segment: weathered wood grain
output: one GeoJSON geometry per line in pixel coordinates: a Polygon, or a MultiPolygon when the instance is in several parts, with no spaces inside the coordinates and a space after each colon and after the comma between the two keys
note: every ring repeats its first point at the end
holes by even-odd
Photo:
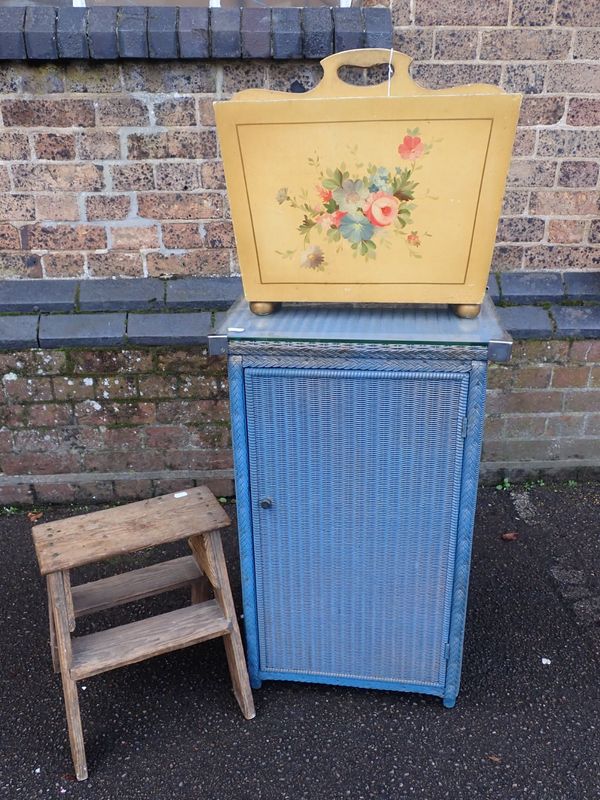
{"type": "Polygon", "coordinates": [[[68,730],[72,757],[77,779],[82,781],[87,778],[87,768],[77,689],[75,681],[70,674],[72,659],[72,641],[70,635],[68,620],[68,612],[63,579],[61,573],[54,573],[48,576],[48,586],[50,602],[53,612],[57,651],[62,680],[68,730]]]}
{"type": "Polygon", "coordinates": [[[49,631],[49,639],[51,654],[53,669],[55,673],[60,672],[60,667],[56,639],[54,621],[54,612],[50,594],[49,579],[48,575],[46,579],[47,585],[48,609],[49,631]]]}
{"type": "Polygon", "coordinates": [[[230,633],[224,637],[224,644],[235,697],[245,718],[252,719],[256,714],[246,664],[244,651],[226,566],[220,533],[216,531],[192,537],[188,540],[193,552],[211,583],[217,600],[225,617],[230,621],[230,633]]]}
{"type": "Polygon", "coordinates": [[[201,486],[180,492],[88,514],[34,526],[33,537],[41,573],[45,574],[105,559],[113,556],[180,539],[207,531],[226,527],[230,521],[221,505],[207,487],[201,486]]]}
{"type": "Polygon", "coordinates": [[[224,635],[230,631],[232,625],[225,617],[215,599],[205,603],[197,604],[114,628],[72,639],[73,654],[71,672],[71,677],[76,680],[189,646],[210,639],[224,635]]]}
{"type": "Polygon", "coordinates": [[[75,630],[75,615],[71,586],[70,574],[68,570],[63,570],[62,575],[67,612],[68,626],[71,633],[75,630]]]}
{"type": "Polygon", "coordinates": [[[76,681],[113,669],[217,637],[223,636],[235,695],[245,717],[249,719],[255,715],[243,650],[218,529],[229,525],[229,519],[208,488],[200,487],[188,491],[38,526],[32,531],[40,568],[47,578],[50,628],[50,643],[54,667],[61,672],[72,756],[78,781],[88,777],[76,681]],[[184,586],[191,588],[191,606],[81,637],[71,637],[76,618],[184,586]],[[76,566],[188,537],[194,554],[72,587],[69,569],[76,566]]]}
{"type": "Polygon", "coordinates": [[[113,576],[84,584],[72,586],[72,592],[75,616],[78,617],[103,610],[189,585],[192,587],[202,577],[202,573],[192,555],[179,558],[113,576]]]}

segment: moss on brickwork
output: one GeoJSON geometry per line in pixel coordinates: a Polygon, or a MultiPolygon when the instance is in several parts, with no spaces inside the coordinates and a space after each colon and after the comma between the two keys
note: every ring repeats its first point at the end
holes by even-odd
{"type": "MultiPolygon", "coordinates": [[[[232,493],[231,447],[225,358],[209,358],[205,347],[168,348],[32,350],[0,354],[0,372],[3,376],[0,403],[0,504],[44,502],[100,502],[141,497],[207,481],[221,496],[232,493]],[[143,395],[143,386],[154,386],[151,395],[143,395]]],[[[600,341],[529,341],[516,342],[510,364],[490,366],[486,429],[483,458],[485,471],[520,470],[562,470],[579,476],[598,468],[600,449],[600,341]]]]}
{"type": "Polygon", "coordinates": [[[209,359],[204,346],[174,351],[164,348],[141,348],[133,350],[38,350],[0,355],[3,377],[0,407],[0,465],[6,480],[0,487],[0,502],[27,502],[36,498],[49,502],[65,502],[80,498],[101,501],[118,497],[149,496],[172,482],[185,485],[208,481],[221,494],[231,494],[231,459],[225,365],[223,359],[209,359]],[[151,397],[141,396],[140,380],[159,380],[151,397]],[[40,484],[35,475],[54,476],[40,484]],[[98,480],[88,480],[92,473],[98,473],[98,480]],[[82,476],[78,482],[70,476],[82,476]],[[69,475],[67,482],[59,476],[69,475]]]}

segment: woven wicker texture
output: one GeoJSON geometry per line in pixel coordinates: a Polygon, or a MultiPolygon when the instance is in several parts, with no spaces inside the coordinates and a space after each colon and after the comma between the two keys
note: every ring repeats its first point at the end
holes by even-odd
{"type": "Polygon", "coordinates": [[[242,360],[240,356],[229,356],[228,367],[232,429],[235,469],[236,503],[240,556],[248,672],[252,688],[257,688],[262,684],[258,677],[259,665],[256,614],[256,604],[253,544],[252,513],[250,497],[250,484],[246,416],[246,407],[242,360]]]}
{"type": "Polygon", "coordinates": [[[246,368],[244,374],[253,529],[260,672],[267,672],[357,679],[422,686],[444,691],[463,449],[462,421],[466,413],[469,375],[462,373],[259,368],[246,368]],[[270,499],[270,508],[260,505],[270,499]]]}
{"type": "Polygon", "coordinates": [[[473,529],[475,515],[481,448],[483,432],[487,370],[484,363],[474,363],[470,380],[467,411],[468,421],[468,434],[465,443],[455,566],[455,581],[450,628],[450,657],[448,665],[444,698],[444,704],[448,707],[452,707],[459,692],[470,567],[473,529]]]}
{"type": "Polygon", "coordinates": [[[277,366],[281,359],[295,358],[296,366],[303,366],[302,360],[306,360],[306,366],[316,367],[320,361],[327,359],[344,359],[343,368],[350,368],[350,361],[357,363],[357,368],[372,369],[379,363],[380,368],[390,369],[395,364],[411,362],[430,365],[428,371],[454,371],[453,363],[459,365],[463,369],[470,369],[472,360],[487,360],[487,348],[480,346],[455,346],[379,345],[363,344],[359,347],[352,343],[288,342],[272,342],[232,340],[229,346],[229,353],[244,356],[244,365],[248,366],[253,362],[249,359],[265,359],[264,366],[277,366]]]}

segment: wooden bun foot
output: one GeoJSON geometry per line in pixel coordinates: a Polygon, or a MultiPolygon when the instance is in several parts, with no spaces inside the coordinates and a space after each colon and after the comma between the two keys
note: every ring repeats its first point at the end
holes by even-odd
{"type": "Polygon", "coordinates": [[[481,304],[454,304],[449,306],[456,316],[467,319],[471,319],[476,317],[479,315],[481,308],[481,304]]]}
{"type": "Polygon", "coordinates": [[[253,302],[249,302],[249,307],[252,313],[256,315],[262,316],[271,314],[279,310],[281,303],[276,302],[260,301],[255,301],[253,302]]]}

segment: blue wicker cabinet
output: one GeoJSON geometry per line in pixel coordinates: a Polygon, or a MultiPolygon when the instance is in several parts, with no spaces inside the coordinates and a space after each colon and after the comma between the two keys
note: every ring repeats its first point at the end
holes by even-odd
{"type": "Polygon", "coordinates": [[[478,320],[459,320],[443,310],[287,307],[272,317],[256,318],[241,301],[231,311],[210,343],[212,352],[228,352],[231,407],[246,638],[251,684],[257,688],[266,679],[307,681],[419,692],[441,696],[447,708],[454,705],[459,687],[473,524],[479,467],[488,358],[508,358],[511,344],[497,322],[492,304],[488,300],[478,320]]]}

